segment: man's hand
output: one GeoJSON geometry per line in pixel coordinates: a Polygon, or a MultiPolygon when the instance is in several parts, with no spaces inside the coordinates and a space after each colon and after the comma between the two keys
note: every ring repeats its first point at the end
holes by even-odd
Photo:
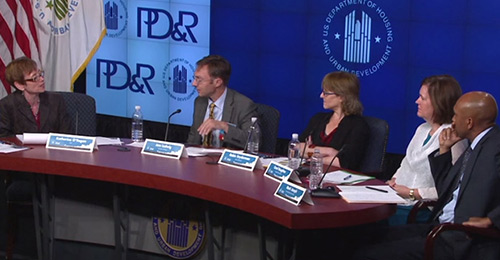
{"type": "Polygon", "coordinates": [[[440,149],[438,153],[443,154],[449,151],[454,144],[463,139],[459,137],[458,137],[454,129],[450,128],[443,129],[439,137],[439,141],[440,149]]]}
{"type": "Polygon", "coordinates": [[[491,221],[492,220],[487,217],[470,217],[468,221],[462,223],[463,225],[476,227],[483,228],[487,228],[492,226],[493,225],[491,221]]]}
{"type": "Polygon", "coordinates": [[[227,134],[228,130],[228,126],[227,122],[220,121],[213,119],[208,119],[204,121],[197,130],[200,135],[204,136],[210,133],[211,131],[219,129],[224,130],[227,134]]]}

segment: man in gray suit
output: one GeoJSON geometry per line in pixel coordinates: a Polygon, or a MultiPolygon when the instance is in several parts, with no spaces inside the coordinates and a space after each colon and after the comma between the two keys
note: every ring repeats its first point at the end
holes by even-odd
{"type": "Polygon", "coordinates": [[[214,139],[221,137],[222,146],[240,148],[244,148],[246,143],[248,133],[248,129],[252,123],[251,118],[257,115],[255,103],[251,100],[238,92],[227,87],[231,72],[231,65],[226,59],[218,55],[209,55],[198,61],[195,73],[193,84],[197,89],[199,95],[196,99],[194,105],[193,125],[191,127],[187,141],[188,144],[193,144],[200,145],[204,140],[206,145],[212,146],[215,142],[214,139]],[[209,139],[210,144],[206,143],[209,139]]]}

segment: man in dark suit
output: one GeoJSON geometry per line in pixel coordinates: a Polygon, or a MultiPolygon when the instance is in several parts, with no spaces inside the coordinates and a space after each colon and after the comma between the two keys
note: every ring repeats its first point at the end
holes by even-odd
{"type": "Polygon", "coordinates": [[[217,55],[210,55],[197,62],[197,67],[194,78],[193,84],[197,89],[199,95],[195,101],[194,107],[193,124],[190,129],[187,143],[192,144],[201,144],[205,141],[204,145],[213,146],[214,142],[219,136],[223,136],[223,146],[236,147],[241,148],[245,147],[248,133],[248,129],[252,123],[251,118],[257,116],[256,107],[255,103],[251,100],[238,92],[227,87],[231,72],[231,64],[224,58],[217,55]]]}
{"type": "MultiPolygon", "coordinates": [[[[498,111],[497,103],[491,94],[481,92],[470,92],[461,96],[454,107],[455,114],[453,118],[452,128],[445,129],[440,135],[440,148],[429,155],[429,159],[439,197],[438,204],[434,207],[431,219],[432,223],[426,224],[392,227],[384,231],[379,231],[378,236],[380,243],[371,245],[361,249],[356,259],[422,259],[424,252],[424,246],[426,235],[436,224],[449,222],[458,223],[471,226],[500,228],[500,160],[500,129],[495,123],[498,111]],[[460,140],[466,138],[470,143],[470,147],[452,166],[451,151],[451,146],[460,140]]],[[[437,241],[435,248],[435,259],[500,259],[500,245],[498,241],[489,240],[484,238],[470,237],[464,232],[444,232],[437,241]]]]}

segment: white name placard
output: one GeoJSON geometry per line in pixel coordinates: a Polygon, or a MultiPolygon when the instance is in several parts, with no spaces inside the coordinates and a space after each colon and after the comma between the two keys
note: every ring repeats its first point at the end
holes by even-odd
{"type": "Polygon", "coordinates": [[[172,158],[179,159],[182,157],[188,157],[184,144],[168,142],[149,139],[146,139],[142,148],[141,153],[168,158],[172,158]]]}
{"type": "Polygon", "coordinates": [[[96,137],[83,136],[63,134],[49,133],[46,144],[46,148],[51,149],[70,150],[74,151],[93,152],[93,150],[96,146],[96,137]]]}
{"type": "Polygon", "coordinates": [[[220,164],[238,168],[250,171],[252,171],[256,168],[259,169],[263,169],[262,163],[260,161],[258,156],[256,155],[249,154],[238,151],[232,151],[226,149],[222,154],[218,162],[220,164]]]}
{"type": "Polygon", "coordinates": [[[267,168],[264,174],[264,176],[265,176],[278,182],[280,182],[284,180],[287,181],[292,181],[296,183],[302,183],[296,172],[292,169],[277,162],[271,162],[267,168]]]}
{"type": "Polygon", "coordinates": [[[264,176],[274,180],[278,182],[280,182],[284,180],[287,180],[294,170],[286,166],[280,165],[281,164],[275,162],[271,162],[264,173],[264,176]]]}
{"type": "Polygon", "coordinates": [[[314,204],[309,193],[308,193],[306,188],[300,186],[286,181],[282,181],[276,190],[274,194],[275,196],[284,200],[297,206],[302,201],[303,201],[310,205],[314,205],[314,204]]]}

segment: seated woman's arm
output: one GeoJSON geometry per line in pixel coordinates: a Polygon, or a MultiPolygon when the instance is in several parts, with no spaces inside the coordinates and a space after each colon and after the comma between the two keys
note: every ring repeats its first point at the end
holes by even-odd
{"type": "MultiPolygon", "coordinates": [[[[319,146],[309,147],[310,143],[300,143],[300,151],[304,151],[304,157],[306,159],[311,157],[314,152],[315,149],[319,149],[321,155],[322,153],[323,157],[323,164],[330,164],[331,160],[337,155],[338,152],[339,151],[331,147],[323,146],[319,146]],[[306,149],[304,150],[304,145],[307,145],[306,149]]],[[[335,158],[334,162],[331,164],[334,166],[340,167],[340,162],[338,158],[335,158]]]]}

